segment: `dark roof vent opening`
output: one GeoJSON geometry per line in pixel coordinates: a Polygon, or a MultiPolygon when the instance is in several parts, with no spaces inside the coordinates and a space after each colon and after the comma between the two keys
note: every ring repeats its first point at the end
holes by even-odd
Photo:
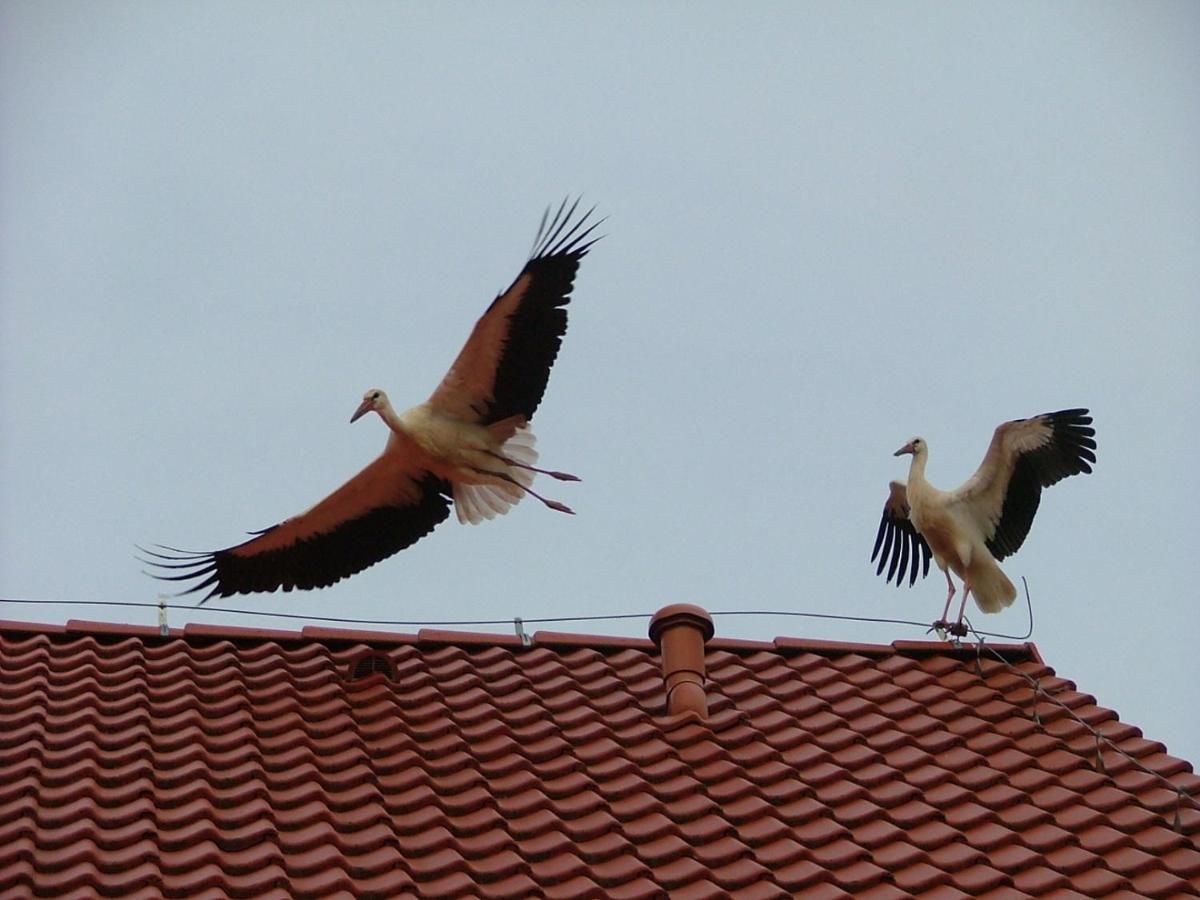
{"type": "Polygon", "coordinates": [[[389,656],[382,652],[369,650],[351,661],[349,672],[349,680],[354,681],[363,680],[375,675],[381,675],[390,681],[394,681],[396,676],[393,663],[389,656]]]}

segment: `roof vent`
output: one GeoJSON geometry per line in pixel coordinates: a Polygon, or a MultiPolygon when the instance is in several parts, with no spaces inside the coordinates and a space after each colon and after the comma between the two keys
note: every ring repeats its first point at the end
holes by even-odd
{"type": "Polygon", "coordinates": [[[351,661],[349,669],[349,679],[353,681],[365,679],[373,675],[382,675],[390,681],[395,681],[395,672],[394,665],[390,657],[383,652],[372,650],[368,650],[351,661]]]}
{"type": "Polygon", "coordinates": [[[707,718],[707,700],[704,688],[705,670],[705,643],[715,634],[712,619],[704,609],[690,604],[673,604],[663,608],[654,615],[649,625],[649,637],[659,645],[667,694],[668,713],[672,715],[685,712],[694,712],[702,718],[707,718]]]}

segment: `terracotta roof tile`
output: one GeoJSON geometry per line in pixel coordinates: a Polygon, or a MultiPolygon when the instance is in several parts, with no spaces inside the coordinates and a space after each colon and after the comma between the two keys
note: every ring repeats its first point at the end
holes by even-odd
{"type": "Polygon", "coordinates": [[[1073,875],[1100,864],[1100,859],[1094,854],[1078,846],[1071,845],[1062,847],[1054,851],[1044,854],[1044,859],[1057,870],[1069,875],[1073,875]]]}
{"type": "Polygon", "coordinates": [[[1099,855],[1106,855],[1110,852],[1131,843],[1131,836],[1106,825],[1096,825],[1080,832],[1077,836],[1078,842],[1083,848],[1099,855]]]}
{"type": "Polygon", "coordinates": [[[1152,854],[1161,855],[1180,847],[1187,847],[1190,843],[1183,834],[1170,828],[1159,825],[1155,825],[1133,834],[1132,838],[1135,846],[1152,854]]]}
{"type": "Polygon", "coordinates": [[[1081,803],[1077,803],[1067,808],[1058,810],[1054,814],[1054,823],[1069,831],[1078,832],[1094,825],[1101,824],[1109,820],[1104,814],[1081,803]]]}
{"type": "Polygon", "coordinates": [[[690,838],[698,842],[712,841],[729,834],[735,834],[738,828],[721,816],[714,814],[710,814],[688,824],[684,830],[690,838]]]}
{"type": "MultiPolygon", "coordinates": [[[[604,896],[611,897],[615,900],[656,900],[663,896],[661,886],[646,878],[638,878],[620,885],[610,888],[604,896]]],[[[588,894],[587,896],[601,896],[598,894],[588,894]]]]}
{"type": "Polygon", "coordinates": [[[917,862],[892,871],[895,882],[900,888],[913,893],[923,893],[937,886],[947,884],[951,878],[949,874],[925,862],[917,862]]]}
{"type": "Polygon", "coordinates": [[[992,808],[983,806],[972,801],[968,801],[963,803],[954,805],[947,804],[941,807],[944,811],[944,819],[948,825],[957,830],[962,831],[966,830],[995,818],[995,812],[992,808]]]}
{"type": "Polygon", "coordinates": [[[639,857],[649,865],[656,866],[666,863],[687,855],[691,854],[691,845],[675,834],[667,833],[652,840],[642,841],[636,845],[639,857]]]}
{"type": "Polygon", "coordinates": [[[1131,877],[1138,875],[1152,868],[1157,868],[1157,858],[1133,847],[1124,847],[1105,856],[1105,864],[1115,872],[1131,877]]]}
{"type": "Polygon", "coordinates": [[[753,848],[769,844],[781,838],[793,836],[794,832],[791,827],[774,816],[766,816],[759,820],[743,824],[738,830],[739,837],[749,846],[753,848]]]}
{"type": "Polygon", "coordinates": [[[918,826],[941,818],[941,814],[938,810],[921,800],[913,799],[888,809],[886,815],[896,825],[910,832],[918,826]]]}
{"type": "Polygon", "coordinates": [[[625,820],[623,832],[636,843],[653,840],[667,834],[678,834],[681,830],[679,825],[666,817],[662,812],[657,811],[632,819],[625,820]]]}
{"type": "Polygon", "coordinates": [[[668,890],[677,889],[689,884],[706,878],[708,874],[707,868],[692,858],[685,856],[663,865],[655,867],[654,874],[655,881],[668,890]]]}
{"type": "Polygon", "coordinates": [[[579,897],[600,896],[605,896],[604,892],[597,883],[584,875],[580,874],[565,880],[558,879],[541,881],[546,897],[552,900],[575,900],[579,897]]]}
{"type": "Polygon", "coordinates": [[[1021,832],[1021,839],[1024,844],[1032,849],[1047,853],[1081,838],[1055,825],[1048,823],[1044,823],[1021,832]]]}
{"type": "Polygon", "coordinates": [[[932,641],[876,646],[782,639],[773,643],[714,639],[708,650],[708,717],[668,713],[660,658],[651,641],[539,633],[529,648],[513,637],[426,631],[414,636],[309,628],[302,633],[196,626],[162,637],[153,629],[71,623],[65,628],[7,625],[0,639],[0,892],[196,896],[312,894],[453,897],[923,897],[1200,893],[1200,812],[1178,793],[1200,794],[1192,769],[1044,666],[1031,646],[999,647],[1013,667],[932,641]],[[1097,754],[1095,736],[1052,702],[1051,695],[1157,775],[1145,773],[1110,747],[1097,754]],[[358,663],[375,654],[384,672],[355,678],[358,663]]]}
{"type": "Polygon", "coordinates": [[[959,832],[940,821],[935,820],[907,830],[908,837],[916,844],[927,849],[935,849],[959,838],[959,832]]]}
{"type": "Polygon", "coordinates": [[[848,802],[833,806],[831,810],[835,819],[841,824],[857,832],[861,840],[861,827],[873,822],[883,822],[883,809],[865,797],[859,796],[848,802]]]}
{"type": "Polygon", "coordinates": [[[1054,815],[1026,801],[1020,801],[1012,805],[1002,808],[996,813],[1000,821],[1017,831],[1024,831],[1036,825],[1054,820],[1054,815]]]}
{"type": "Polygon", "coordinates": [[[784,888],[795,893],[802,891],[809,891],[819,884],[828,882],[828,874],[824,868],[810,860],[805,859],[774,869],[773,874],[776,881],[784,888]]]}
{"type": "Polygon", "coordinates": [[[592,863],[606,861],[620,854],[628,852],[633,846],[624,835],[614,832],[609,832],[592,839],[575,844],[575,851],[584,861],[592,863]]]}
{"type": "Polygon", "coordinates": [[[1131,885],[1128,879],[1110,870],[1102,868],[1093,868],[1073,878],[1072,885],[1089,896],[1098,897],[1122,889],[1129,888],[1131,885]]]}
{"type": "Polygon", "coordinates": [[[745,855],[722,865],[707,864],[712,870],[711,879],[718,885],[730,891],[740,892],[751,885],[770,883],[772,880],[771,869],[745,855]]]}
{"type": "Polygon", "coordinates": [[[890,878],[889,872],[867,860],[859,860],[849,865],[840,867],[833,872],[833,877],[836,883],[847,891],[856,894],[872,886],[882,883],[890,878]]]}
{"type": "Polygon", "coordinates": [[[1193,806],[1183,805],[1176,814],[1179,825],[1180,833],[1190,836],[1195,836],[1200,835],[1200,810],[1195,809],[1193,806]]]}
{"type": "Polygon", "coordinates": [[[1004,873],[988,865],[980,863],[953,874],[952,884],[970,896],[975,897],[988,891],[1012,883],[1012,879],[1004,873]]]}
{"type": "Polygon", "coordinates": [[[949,872],[956,872],[987,861],[987,857],[982,851],[968,845],[963,841],[954,839],[930,851],[928,857],[931,863],[949,872]]]}
{"type": "Polygon", "coordinates": [[[880,774],[886,773],[885,777],[880,777],[870,791],[870,795],[873,801],[888,810],[912,802],[921,796],[921,791],[913,785],[907,783],[899,773],[888,768],[883,770],[880,774]]]}
{"type": "Polygon", "coordinates": [[[813,898],[813,900],[843,900],[851,895],[833,883],[825,882],[807,888],[804,893],[804,898],[813,898]]]}
{"type": "Polygon", "coordinates": [[[786,900],[792,895],[769,880],[764,880],[754,884],[748,885],[739,889],[737,895],[740,900],[786,900]]]}
{"type": "Polygon", "coordinates": [[[1044,865],[1035,865],[1018,872],[1013,878],[1014,887],[1028,895],[1044,895],[1060,897],[1067,896],[1058,892],[1067,890],[1072,882],[1066,875],[1044,865]]]}
{"type": "Polygon", "coordinates": [[[1178,897],[1186,892],[1197,893],[1194,889],[1194,883],[1161,869],[1153,869],[1140,874],[1132,880],[1131,886],[1136,896],[1158,898],[1178,897]]]}
{"type": "Polygon", "coordinates": [[[920,863],[928,863],[929,859],[928,853],[924,850],[915,846],[902,837],[898,838],[874,848],[871,858],[880,865],[891,870],[895,870],[908,867],[920,863]]]}
{"type": "Polygon", "coordinates": [[[861,900],[908,900],[912,895],[907,892],[903,891],[891,884],[884,883],[857,891],[854,895],[861,900]]]}

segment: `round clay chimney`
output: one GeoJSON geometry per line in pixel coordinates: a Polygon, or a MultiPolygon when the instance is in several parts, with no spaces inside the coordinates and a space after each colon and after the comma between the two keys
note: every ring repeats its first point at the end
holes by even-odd
{"type": "Polygon", "coordinates": [[[673,604],[660,609],[652,618],[649,625],[649,637],[659,646],[667,692],[667,712],[672,715],[689,711],[697,713],[702,718],[707,718],[707,700],[704,688],[705,670],[705,643],[715,634],[712,619],[704,609],[690,604],[673,604]]]}

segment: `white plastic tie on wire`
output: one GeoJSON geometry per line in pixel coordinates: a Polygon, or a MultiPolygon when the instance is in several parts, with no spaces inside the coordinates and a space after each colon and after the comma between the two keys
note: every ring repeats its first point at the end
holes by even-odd
{"type": "Polygon", "coordinates": [[[522,646],[528,647],[532,645],[532,640],[529,634],[525,632],[523,625],[523,619],[520,617],[514,617],[513,621],[515,634],[521,640],[522,646]]]}

